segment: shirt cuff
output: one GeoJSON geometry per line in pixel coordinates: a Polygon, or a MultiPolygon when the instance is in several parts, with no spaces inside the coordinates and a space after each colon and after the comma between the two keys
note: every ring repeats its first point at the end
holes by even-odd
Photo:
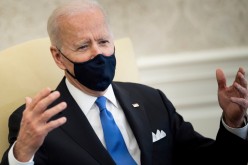
{"type": "Polygon", "coordinates": [[[16,142],[15,142],[10,149],[8,153],[8,157],[9,165],[34,165],[33,159],[34,155],[28,162],[21,162],[17,160],[16,159],[14,156],[13,152],[13,148],[14,148],[16,142]]]}
{"type": "Polygon", "coordinates": [[[225,128],[230,132],[236,135],[237,136],[238,136],[243,139],[247,139],[248,128],[247,117],[247,116],[245,117],[244,126],[240,128],[233,128],[228,126],[224,121],[224,120],[222,116],[222,122],[225,128]]]}

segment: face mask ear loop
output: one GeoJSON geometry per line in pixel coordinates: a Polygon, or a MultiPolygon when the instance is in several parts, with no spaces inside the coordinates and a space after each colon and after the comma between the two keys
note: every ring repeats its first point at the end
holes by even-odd
{"type": "MultiPolygon", "coordinates": [[[[56,47],[61,55],[67,59],[69,61],[75,65],[73,61],[72,61],[62,53],[60,49],[56,46],[56,47]]],[[[70,72],[68,71],[70,70],[66,69],[66,72],[75,79],[77,78],[70,72]]]]}
{"type": "Polygon", "coordinates": [[[75,79],[77,79],[72,73],[71,74],[67,68],[66,71],[66,72],[75,79]]]}
{"type": "Polygon", "coordinates": [[[63,54],[61,50],[56,46],[56,47],[61,55],[67,59],[69,61],[74,64],[74,62],[67,57],[65,56],[67,55],[63,54]]]}

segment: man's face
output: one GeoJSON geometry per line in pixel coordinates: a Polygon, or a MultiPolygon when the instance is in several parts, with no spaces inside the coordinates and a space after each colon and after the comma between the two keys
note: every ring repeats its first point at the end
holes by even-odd
{"type": "Polygon", "coordinates": [[[114,52],[114,45],[112,35],[109,30],[105,19],[103,15],[100,11],[95,9],[92,9],[85,12],[77,13],[72,16],[68,16],[62,19],[60,29],[60,36],[62,43],[61,51],[70,59],[75,62],[84,62],[95,57],[98,54],[102,54],[106,56],[111,56],[114,52]]]}
{"type": "MultiPolygon", "coordinates": [[[[61,69],[66,70],[65,74],[68,79],[73,85],[86,92],[90,94],[95,95],[98,90],[90,90],[93,88],[88,88],[88,85],[85,86],[85,82],[80,82],[71,75],[75,75],[75,67],[73,63],[78,63],[85,62],[91,59],[100,54],[107,56],[111,56],[114,52],[114,47],[113,38],[105,19],[102,13],[99,9],[89,9],[88,11],[73,14],[68,16],[64,16],[59,19],[59,37],[61,45],[57,45],[57,51],[54,51],[53,55],[56,62],[61,69]]],[[[111,78],[113,73],[107,72],[110,73],[107,78],[111,78]]],[[[103,70],[108,68],[102,68],[104,73],[108,73],[103,70]]],[[[95,77],[98,78],[103,76],[103,75],[95,77]]],[[[104,81],[107,77],[103,77],[104,81]]],[[[100,71],[94,73],[98,73],[102,71],[100,71]]],[[[93,77],[96,74],[92,74],[93,77]]],[[[81,75],[78,76],[82,77],[81,75]]]]}

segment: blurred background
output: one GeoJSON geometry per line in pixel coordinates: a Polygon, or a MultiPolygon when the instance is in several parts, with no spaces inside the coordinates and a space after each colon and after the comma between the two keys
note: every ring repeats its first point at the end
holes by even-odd
{"type": "MultiPolygon", "coordinates": [[[[105,9],[110,19],[110,23],[116,39],[128,37],[132,40],[135,53],[140,74],[140,82],[161,89],[174,104],[178,112],[184,116],[185,120],[192,122],[195,129],[204,135],[214,138],[218,129],[221,115],[221,110],[218,105],[217,98],[217,85],[215,77],[215,72],[216,68],[222,68],[228,79],[228,85],[231,85],[239,66],[243,67],[248,71],[248,0],[144,0],[99,0],[99,2],[105,9]]],[[[46,26],[47,19],[53,9],[58,5],[67,0],[44,0],[40,1],[24,0],[0,0],[0,16],[1,20],[0,27],[0,51],[6,48],[29,40],[43,37],[47,37],[46,26]]]]}

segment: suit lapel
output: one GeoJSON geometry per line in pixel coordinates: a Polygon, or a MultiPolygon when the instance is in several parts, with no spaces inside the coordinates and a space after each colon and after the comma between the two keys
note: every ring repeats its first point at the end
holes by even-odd
{"type": "Polygon", "coordinates": [[[66,109],[61,113],[58,115],[64,116],[68,119],[67,120],[66,124],[62,125],[61,129],[85,150],[100,164],[110,164],[108,165],[114,164],[113,160],[112,159],[98,138],[90,124],[80,108],[70,94],[66,86],[64,81],[62,81],[58,87],[57,90],[61,91],[61,96],[58,102],[65,101],[67,102],[67,109],[66,109]]]}
{"type": "MultiPolygon", "coordinates": [[[[115,164],[110,156],[98,138],[86,117],[83,113],[80,108],[70,94],[65,84],[65,78],[59,85],[57,89],[61,93],[61,97],[53,104],[56,104],[62,101],[67,101],[67,109],[60,113],[58,117],[63,116],[67,118],[66,124],[62,125],[60,128],[77,143],[86,151],[100,164],[106,164],[110,165],[115,164]]],[[[149,122],[143,106],[142,104],[142,100],[137,99],[135,94],[129,93],[128,88],[124,88],[124,87],[113,82],[113,87],[116,97],[124,112],[132,130],[136,139],[138,144],[141,151],[141,161],[142,165],[151,164],[152,160],[152,139],[150,126],[148,124],[149,122]],[[136,104],[140,105],[136,107],[132,104],[136,104]]]]}
{"type": "Polygon", "coordinates": [[[151,154],[152,156],[152,139],[150,126],[148,124],[149,122],[142,103],[142,100],[137,99],[134,94],[127,90],[127,88],[123,88],[123,87],[115,83],[112,83],[115,95],[124,112],[132,130],[137,141],[140,149],[141,151],[141,163],[144,164],[151,164],[152,159],[151,154]]]}

